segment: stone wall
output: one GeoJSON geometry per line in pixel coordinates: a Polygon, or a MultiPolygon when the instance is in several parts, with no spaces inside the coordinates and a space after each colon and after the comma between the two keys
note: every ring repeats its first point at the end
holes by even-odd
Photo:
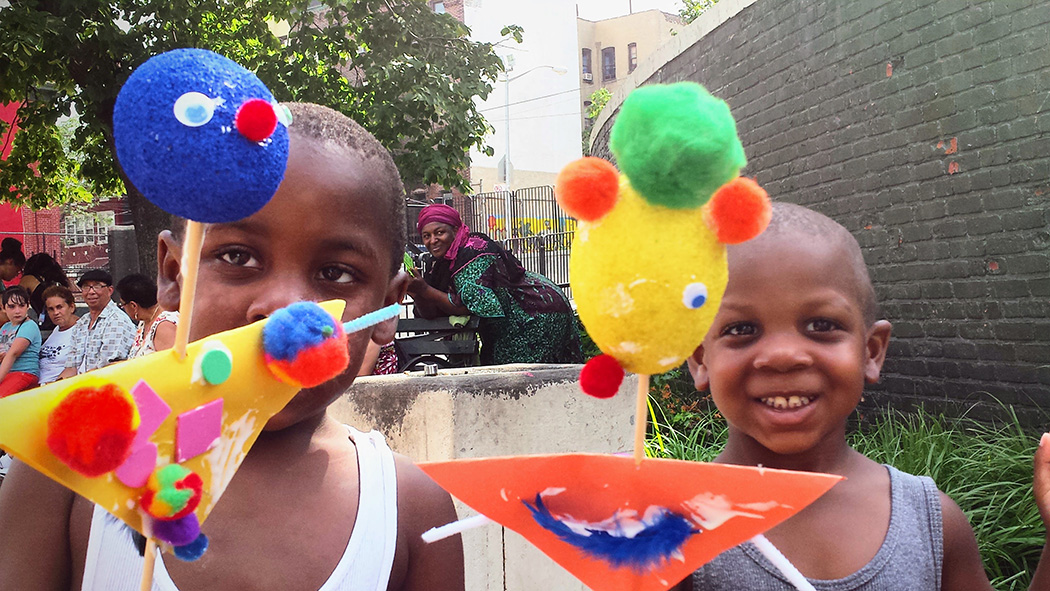
{"type": "MultiPolygon", "coordinates": [[[[415,374],[359,378],[344,397],[329,407],[336,419],[362,430],[376,429],[384,434],[392,449],[421,462],[500,456],[577,452],[610,453],[632,451],[634,400],[638,377],[629,374],[616,397],[602,401],[582,394],[576,382],[581,366],[508,365],[442,371],[433,378],[415,374]]],[[[514,532],[493,524],[463,533],[467,591],[533,591],[540,589],[567,591],[587,591],[582,583],[514,532]]],[[[460,519],[476,513],[457,502],[460,519]]]]}
{"type": "MultiPolygon", "coordinates": [[[[861,241],[885,317],[894,324],[894,337],[880,387],[873,388],[877,404],[906,408],[919,404],[980,414],[997,410],[996,399],[1014,407],[1030,423],[1046,417],[1037,407],[1050,405],[1050,209],[1050,7],[1038,0],[992,0],[973,4],[949,0],[872,0],[849,2],[808,2],[804,0],[724,0],[683,31],[674,52],[640,73],[637,83],[697,81],[731,105],[749,161],[745,174],[756,178],[775,199],[808,205],[840,221],[861,241]]],[[[593,152],[606,157],[611,116],[598,119],[593,152]]],[[[613,115],[623,97],[618,95],[606,108],[613,115]]]]}

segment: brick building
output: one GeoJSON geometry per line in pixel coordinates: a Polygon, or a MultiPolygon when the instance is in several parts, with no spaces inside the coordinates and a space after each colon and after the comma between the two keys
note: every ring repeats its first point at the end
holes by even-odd
{"type": "MultiPolygon", "coordinates": [[[[979,3],[933,0],[814,3],[801,0],[723,0],[679,33],[673,51],[639,67],[639,80],[649,82],[698,81],[731,105],[749,161],[745,174],[756,177],[773,198],[811,206],[843,223],[861,242],[884,314],[895,329],[881,384],[873,389],[875,404],[907,408],[919,403],[960,412],[996,412],[1001,401],[1031,423],[1045,420],[1050,401],[1050,206],[1050,53],[1050,11],[1041,0],[995,0],[979,3]]],[[[603,114],[596,124],[594,151],[608,158],[609,115],[603,114]]],[[[624,96],[617,94],[606,111],[614,112],[624,96]]]]}

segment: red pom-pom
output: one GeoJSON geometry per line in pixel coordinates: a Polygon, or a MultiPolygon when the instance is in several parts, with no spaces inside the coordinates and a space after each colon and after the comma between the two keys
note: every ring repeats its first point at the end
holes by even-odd
{"type": "Polygon", "coordinates": [[[278,122],[277,114],[272,104],[263,99],[255,98],[247,101],[239,108],[235,116],[234,122],[237,129],[244,137],[253,142],[259,142],[271,136],[275,130],[278,122]]]}
{"type": "Polygon", "coordinates": [[[300,350],[292,361],[282,361],[266,355],[266,363],[270,370],[282,381],[299,387],[310,388],[321,384],[337,376],[349,366],[349,355],[346,336],[339,325],[337,333],[320,344],[300,350]]]}
{"type": "Polygon", "coordinates": [[[114,383],[95,387],[82,387],[69,392],[48,417],[47,445],[53,454],[73,470],[88,477],[96,477],[114,470],[121,465],[130,453],[131,445],[137,431],[140,419],[132,397],[114,383]]]}
{"type": "Polygon", "coordinates": [[[615,358],[606,354],[602,354],[593,358],[585,364],[580,373],[580,385],[583,392],[594,397],[604,399],[613,397],[618,391],[624,377],[624,370],[615,358]]]}
{"type": "Polygon", "coordinates": [[[768,225],[771,218],[771,206],[767,193],[754,180],[742,177],[738,177],[719,188],[705,207],[705,221],[714,230],[719,241],[725,244],[737,244],[751,239],[759,235],[768,225]]]}
{"type": "Polygon", "coordinates": [[[593,157],[584,157],[565,166],[556,178],[555,185],[556,202],[572,217],[585,221],[596,221],[605,215],[614,205],[617,199],[619,188],[619,175],[615,167],[604,159],[593,157]]]}

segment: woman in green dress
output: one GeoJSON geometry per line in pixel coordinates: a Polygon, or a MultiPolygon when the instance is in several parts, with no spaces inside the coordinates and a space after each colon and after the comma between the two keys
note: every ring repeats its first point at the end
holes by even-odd
{"type": "Polygon", "coordinates": [[[408,289],[416,304],[417,313],[426,318],[453,315],[474,315],[480,318],[479,332],[482,340],[481,361],[483,365],[513,363],[582,363],[583,359],[574,315],[566,295],[546,277],[525,270],[516,257],[486,235],[469,230],[456,210],[444,204],[430,204],[421,211],[417,226],[426,247],[436,262],[424,277],[413,277],[408,289]]]}

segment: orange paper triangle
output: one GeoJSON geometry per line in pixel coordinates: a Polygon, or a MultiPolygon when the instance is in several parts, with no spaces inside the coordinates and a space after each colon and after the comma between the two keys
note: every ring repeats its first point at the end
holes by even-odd
{"type": "Polygon", "coordinates": [[[669,588],[720,553],[775,526],[807,506],[843,478],[833,475],[650,458],[637,465],[632,457],[592,454],[562,454],[472,459],[426,463],[419,466],[444,489],[478,512],[517,532],[592,589],[607,591],[655,591],[669,588]],[[642,572],[629,567],[615,567],[603,560],[592,558],[538,524],[523,501],[533,502],[539,493],[550,512],[579,522],[598,523],[634,510],[640,517],[652,506],[665,508],[689,519],[699,532],[688,538],[678,554],[642,572]]]}

